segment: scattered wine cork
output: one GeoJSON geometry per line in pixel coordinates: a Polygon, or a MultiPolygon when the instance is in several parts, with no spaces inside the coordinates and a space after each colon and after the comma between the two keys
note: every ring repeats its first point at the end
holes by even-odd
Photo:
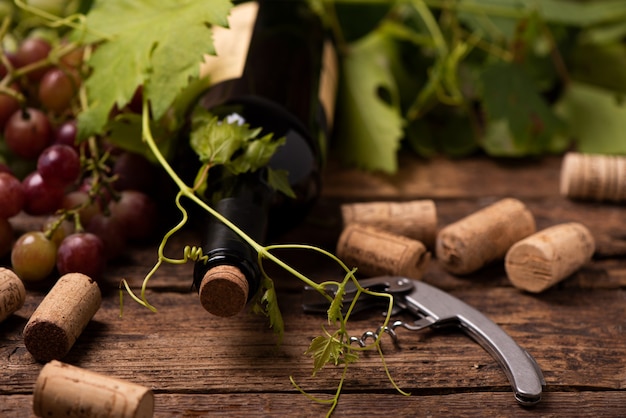
{"type": "Polygon", "coordinates": [[[422,242],[428,247],[432,248],[436,239],[437,227],[437,215],[435,203],[431,200],[415,200],[404,202],[389,202],[381,201],[344,204],[340,207],[344,226],[353,223],[357,223],[371,225],[399,235],[403,235],[422,242]]]}
{"type": "Polygon", "coordinates": [[[151,390],[140,385],[90,371],[54,360],[43,367],[35,383],[33,398],[33,411],[37,417],[83,417],[120,418],[148,418],[153,416],[154,411],[154,396],[151,390]]]}
{"type": "Polygon", "coordinates": [[[386,231],[370,225],[354,224],[349,224],[344,229],[338,240],[337,255],[349,266],[354,266],[358,268],[358,272],[368,276],[385,275],[395,275],[404,276],[415,279],[421,279],[430,261],[430,254],[422,242],[386,231]]]}
{"type": "Polygon", "coordinates": [[[23,283],[15,273],[9,269],[0,267],[0,323],[15,312],[22,308],[25,302],[26,293],[25,288],[23,283]]]}
{"type": "Polygon", "coordinates": [[[512,284],[517,288],[531,292],[537,293],[541,292],[557,283],[572,274],[590,260],[595,250],[595,241],[590,231],[580,223],[573,222],[553,226],[538,232],[514,244],[507,253],[505,259],[505,266],[507,274],[512,284]]]}
{"type": "Polygon", "coordinates": [[[205,310],[217,316],[224,317],[228,317],[236,315],[244,309],[248,299],[249,289],[249,284],[243,272],[237,267],[230,265],[218,265],[208,270],[203,278],[199,288],[200,301],[205,310]]]}
{"type": "Polygon", "coordinates": [[[24,342],[27,349],[35,359],[45,362],[50,360],[63,358],[69,351],[88,323],[98,310],[101,303],[101,293],[96,282],[84,274],[78,273],[70,273],[61,277],[49,292],[32,315],[24,329],[24,342]]]}
{"type": "Polygon", "coordinates": [[[462,219],[441,229],[437,237],[436,246],[436,256],[443,268],[454,274],[469,274],[498,259],[503,259],[510,247],[516,242],[530,235],[536,231],[535,218],[521,201],[511,198],[505,198],[462,219]]]}
{"type": "Polygon", "coordinates": [[[592,154],[585,154],[570,152],[564,156],[561,169],[560,188],[561,195],[571,198],[601,201],[626,201],[626,157],[592,154]]]}

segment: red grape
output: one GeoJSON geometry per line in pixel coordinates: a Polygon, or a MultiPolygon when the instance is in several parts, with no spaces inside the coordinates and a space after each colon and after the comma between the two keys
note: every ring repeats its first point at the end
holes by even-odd
{"type": "MultiPolygon", "coordinates": [[[[74,191],[69,193],[64,196],[61,206],[63,209],[70,210],[75,209],[89,201],[89,196],[87,192],[78,190],[80,191],[74,191]]],[[[92,217],[101,212],[101,209],[97,202],[92,202],[79,210],[80,221],[84,225],[88,225],[92,217]]]]}
{"type": "Polygon", "coordinates": [[[8,220],[4,218],[0,218],[0,258],[4,257],[10,253],[13,243],[14,232],[12,226],[8,220]]]}
{"type": "Polygon", "coordinates": [[[104,245],[102,240],[94,234],[86,232],[81,232],[70,235],[64,239],[58,249],[56,263],[59,274],[63,275],[68,273],[77,272],[82,273],[94,279],[98,278],[103,272],[105,265],[104,245]]]}
{"type": "Polygon", "coordinates": [[[123,254],[126,246],[125,234],[122,226],[116,218],[100,213],[93,216],[87,226],[86,230],[91,233],[98,236],[103,241],[105,258],[108,260],[114,259],[123,254]]]}
{"type": "Polygon", "coordinates": [[[0,173],[7,173],[12,174],[12,170],[10,168],[7,164],[3,163],[0,162],[0,173]]]}
{"type": "Polygon", "coordinates": [[[132,190],[121,191],[119,200],[110,202],[109,207],[111,212],[111,216],[119,220],[124,229],[127,238],[131,240],[140,240],[148,238],[152,236],[157,220],[158,214],[156,205],[152,199],[144,193],[132,190]]]}
{"type": "Polygon", "coordinates": [[[7,219],[18,214],[23,209],[25,202],[25,196],[22,184],[16,177],[9,173],[4,172],[0,172],[0,218],[7,219]]]}
{"type": "MultiPolygon", "coordinates": [[[[11,116],[20,109],[20,104],[18,100],[13,96],[9,94],[5,93],[0,93],[0,129],[4,129],[5,124],[11,116]]],[[[15,85],[9,88],[15,91],[18,91],[18,87],[15,85]]]]}
{"type": "Polygon", "coordinates": [[[75,96],[79,85],[79,80],[77,75],[68,71],[63,70],[59,68],[52,68],[46,72],[40,81],[38,95],[40,101],[44,107],[56,113],[61,113],[69,108],[72,100],[75,96]]]}
{"type": "Polygon", "coordinates": [[[120,191],[127,190],[136,190],[148,193],[156,188],[154,179],[156,175],[156,167],[143,156],[132,152],[124,152],[117,157],[113,166],[113,172],[117,177],[114,185],[116,189],[120,191]]]}
{"type": "Polygon", "coordinates": [[[11,151],[19,157],[26,159],[34,159],[50,144],[52,137],[52,129],[49,121],[47,117],[42,111],[30,107],[24,110],[19,110],[12,115],[6,123],[4,130],[6,144],[11,151]]]}
{"type": "Polygon", "coordinates": [[[43,280],[51,274],[55,267],[57,252],[57,248],[55,244],[47,238],[43,232],[39,231],[32,231],[24,234],[14,243],[11,255],[11,260],[12,266],[16,274],[24,281],[34,281],[43,280]]]}
{"type": "MultiPolygon", "coordinates": [[[[19,68],[26,66],[47,58],[52,48],[49,42],[43,39],[34,37],[25,40],[21,43],[15,53],[14,60],[15,66],[19,68]]],[[[27,77],[33,81],[38,81],[44,75],[47,70],[48,69],[44,67],[28,73],[27,77]]]]}
{"type": "Polygon", "coordinates": [[[64,195],[64,191],[62,187],[55,186],[44,181],[39,172],[35,171],[30,174],[23,180],[22,184],[25,196],[24,211],[31,215],[44,215],[52,213],[61,207],[64,195]]]}
{"type": "Polygon", "coordinates": [[[63,123],[56,129],[54,137],[54,143],[59,144],[71,146],[75,148],[77,147],[76,141],[77,135],[77,125],[76,120],[70,120],[63,123]]]}
{"type": "Polygon", "coordinates": [[[46,183],[61,187],[69,185],[78,179],[81,171],[80,158],[77,152],[71,146],[63,145],[51,145],[42,152],[38,159],[37,166],[37,170],[46,183]]]}

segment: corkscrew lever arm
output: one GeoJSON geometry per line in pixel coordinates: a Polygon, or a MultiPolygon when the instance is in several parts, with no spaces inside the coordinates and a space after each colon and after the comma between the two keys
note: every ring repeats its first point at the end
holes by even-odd
{"type": "Polygon", "coordinates": [[[413,280],[413,291],[398,298],[397,302],[406,310],[420,317],[409,329],[419,330],[427,327],[438,328],[453,326],[461,329],[478,343],[496,359],[504,370],[512,387],[517,401],[523,405],[533,405],[540,401],[542,391],[545,381],[541,370],[533,357],[521,347],[501,328],[482,313],[453,296],[437,288],[423,282],[413,280]]]}

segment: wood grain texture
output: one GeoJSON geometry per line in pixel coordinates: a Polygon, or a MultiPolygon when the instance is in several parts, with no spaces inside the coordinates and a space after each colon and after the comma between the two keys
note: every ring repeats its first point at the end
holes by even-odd
{"type": "MultiPolygon", "coordinates": [[[[502,262],[495,262],[473,274],[458,277],[444,271],[433,259],[423,279],[453,294],[486,314],[536,358],[544,373],[547,385],[543,401],[533,409],[517,406],[505,375],[493,358],[470,338],[456,330],[411,332],[399,329],[399,348],[388,339],[382,343],[389,370],[399,387],[413,394],[407,398],[394,391],[375,352],[362,353],[360,361],[350,369],[335,417],[379,416],[531,416],[626,416],[626,208],[617,205],[570,201],[558,195],[558,157],[506,166],[488,159],[479,158],[461,161],[404,162],[398,177],[367,175],[349,170],[328,172],[324,196],[304,225],[280,238],[282,242],[307,242],[332,250],[341,230],[341,202],[377,199],[434,198],[441,227],[504,197],[520,198],[534,214],[539,229],[565,221],[583,222],[600,244],[592,261],[571,276],[541,294],[529,294],[511,287],[502,262]]],[[[191,289],[192,265],[162,267],[149,284],[148,298],[159,310],[155,314],[126,298],[123,318],[119,316],[119,280],[125,276],[136,289],[156,259],[153,244],[134,248],[124,260],[110,267],[102,284],[103,304],[63,361],[74,365],[147,386],[156,392],[156,417],[253,416],[323,416],[328,409],[299,394],[290,381],[290,376],[306,391],[323,398],[334,392],[342,370],[330,367],[312,377],[312,360],[303,355],[311,339],[320,334],[325,318],[301,312],[301,283],[273,266],[267,266],[275,278],[287,331],[280,347],[264,318],[246,314],[227,319],[211,316],[200,306],[198,295],[191,289]]],[[[32,389],[41,367],[24,348],[22,330],[51,284],[28,288],[25,306],[0,324],[0,417],[32,417],[32,389]]],[[[317,281],[339,278],[337,267],[316,255],[288,250],[279,255],[317,281]]],[[[377,327],[382,319],[376,311],[355,317],[350,329],[354,336],[377,327]]],[[[182,254],[183,245],[198,243],[192,227],[175,236],[167,249],[171,256],[182,254]]]]}

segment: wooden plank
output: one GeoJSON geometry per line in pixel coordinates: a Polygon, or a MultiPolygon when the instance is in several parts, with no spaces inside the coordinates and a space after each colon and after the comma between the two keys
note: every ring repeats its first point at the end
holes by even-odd
{"type": "MultiPolygon", "coordinates": [[[[510,394],[501,392],[467,393],[460,391],[442,394],[414,393],[407,397],[397,394],[363,393],[343,393],[333,417],[338,418],[384,417],[392,415],[399,418],[472,416],[474,410],[477,416],[522,418],[540,416],[544,418],[579,417],[626,417],[626,399],[621,392],[594,392],[584,391],[562,392],[549,392],[544,395],[543,402],[532,408],[523,408],[510,401],[510,394]]],[[[155,418],[174,417],[181,418],[202,417],[276,417],[281,416],[320,417],[326,414],[330,407],[309,400],[303,396],[292,393],[249,393],[237,394],[211,393],[207,392],[200,394],[173,394],[157,393],[155,397],[155,418]]],[[[30,395],[6,395],[0,405],[0,416],[23,418],[35,416],[29,411],[33,402],[30,395]]],[[[328,398],[327,394],[313,394],[320,397],[328,398]]]]}

